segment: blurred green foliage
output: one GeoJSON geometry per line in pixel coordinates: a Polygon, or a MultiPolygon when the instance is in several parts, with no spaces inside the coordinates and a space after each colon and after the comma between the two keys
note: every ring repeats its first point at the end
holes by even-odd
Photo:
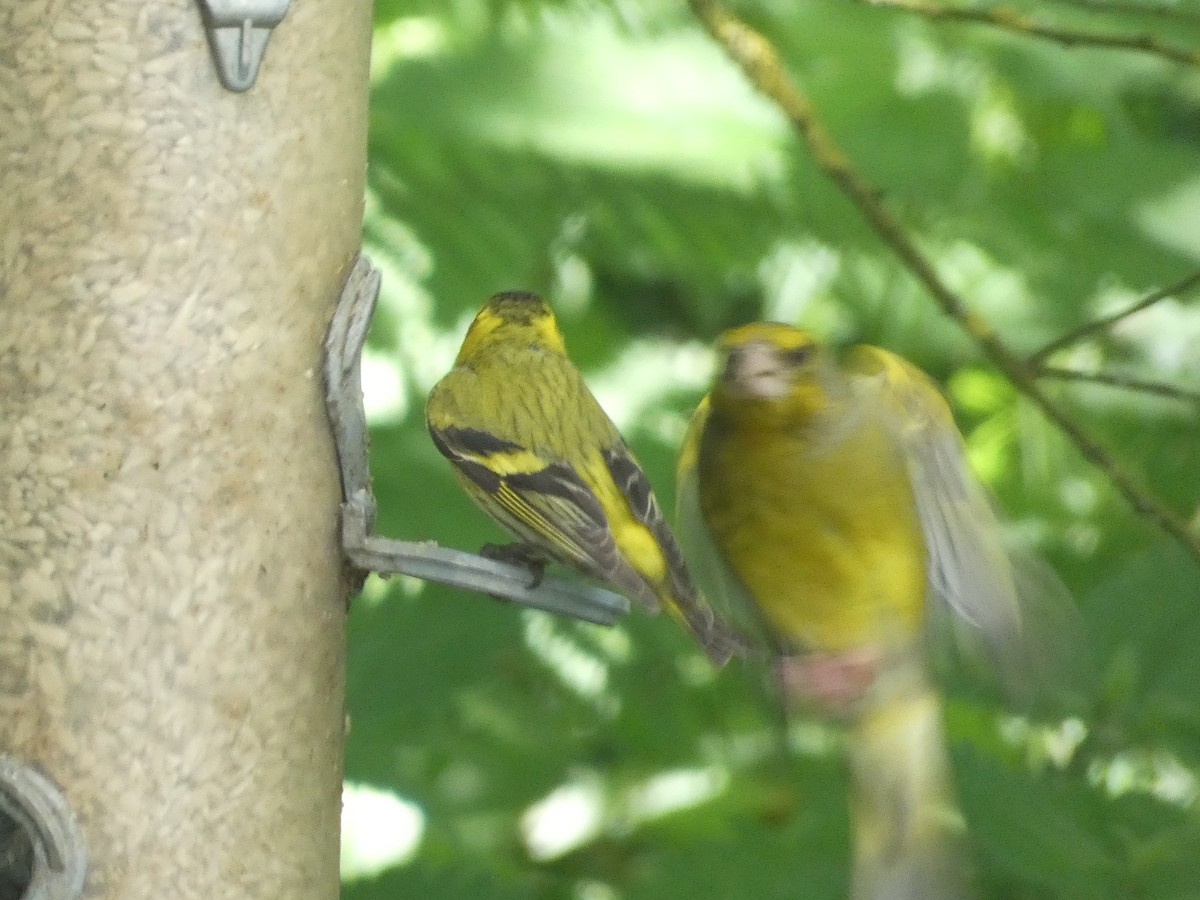
{"type": "MultiPolygon", "coordinates": [[[[1015,720],[983,691],[952,681],[948,721],[960,792],[990,897],[1200,899],[1200,568],[1128,507],[1100,474],[986,365],[824,178],[774,109],[751,90],[679,3],[662,0],[378,0],[366,247],[386,277],[366,365],[381,532],[473,549],[499,535],[459,492],[425,434],[421,411],[426,391],[449,366],[468,318],[491,292],[518,287],[542,291],[557,308],[570,350],[635,448],[665,504],[672,504],[672,460],[687,415],[710,375],[709,341],[724,327],[759,317],[798,321],[831,341],[868,340],[907,355],[946,385],[976,464],[1006,510],[1016,538],[1033,543],[1069,583],[1085,618],[1098,673],[1088,705],[1071,724],[1015,720]]],[[[601,900],[844,897],[849,837],[837,733],[803,720],[786,733],[760,673],[740,664],[714,674],[668,619],[635,615],[613,631],[561,621],[403,578],[372,585],[351,611],[347,780],[405,798],[420,825],[399,865],[364,864],[363,834],[396,827],[386,818],[347,824],[345,896],[354,900],[401,897],[601,900]]],[[[1200,266],[1200,73],[1144,54],[1055,45],[978,26],[929,23],[905,13],[825,0],[759,0],[738,10],[772,39],[841,144],[970,305],[1023,352],[1200,266]]],[[[1045,384],[1154,493],[1187,517],[1197,514],[1199,430],[1196,405],[1087,383],[1045,384]]],[[[1062,353],[1056,362],[1197,388],[1200,378],[1200,310],[1194,296],[1170,299],[1062,353]]],[[[1133,34],[1153,32],[1200,50],[1200,26],[1149,14],[1103,14],[1065,4],[1024,4],[1048,21],[1133,34]]]]}

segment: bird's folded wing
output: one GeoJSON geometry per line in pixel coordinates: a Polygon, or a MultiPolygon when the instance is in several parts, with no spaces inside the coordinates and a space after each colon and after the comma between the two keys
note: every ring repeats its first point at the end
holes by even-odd
{"type": "Polygon", "coordinates": [[[611,584],[642,604],[654,604],[653,596],[620,555],[604,511],[593,492],[573,468],[561,460],[549,460],[520,445],[478,429],[453,427],[431,428],[431,436],[440,450],[477,489],[477,495],[492,515],[529,543],[547,551],[558,561],[611,584]]]}
{"type": "Polygon", "coordinates": [[[723,665],[732,655],[744,655],[748,648],[745,639],[716,613],[701,595],[694,581],[679,544],[665,520],[646,476],[622,443],[605,450],[602,456],[617,488],[626,499],[633,517],[650,531],[666,562],[671,599],[676,607],[676,613],[715,665],[723,665]]]}

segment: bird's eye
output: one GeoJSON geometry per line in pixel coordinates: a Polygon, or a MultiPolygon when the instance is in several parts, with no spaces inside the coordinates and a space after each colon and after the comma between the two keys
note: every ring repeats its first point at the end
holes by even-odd
{"type": "Polygon", "coordinates": [[[806,344],[787,350],[782,354],[782,358],[791,365],[800,366],[804,364],[811,358],[814,349],[812,344],[806,344]]]}

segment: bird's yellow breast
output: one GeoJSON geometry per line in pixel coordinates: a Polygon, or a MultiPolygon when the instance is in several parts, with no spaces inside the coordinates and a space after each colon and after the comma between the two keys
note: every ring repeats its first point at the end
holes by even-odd
{"type": "Polygon", "coordinates": [[[719,549],[779,634],[812,648],[834,652],[877,641],[888,643],[909,638],[920,628],[925,582],[925,550],[903,459],[880,425],[867,419],[852,427],[818,430],[812,425],[790,431],[725,430],[715,421],[706,434],[700,469],[702,511],[719,549]]]}

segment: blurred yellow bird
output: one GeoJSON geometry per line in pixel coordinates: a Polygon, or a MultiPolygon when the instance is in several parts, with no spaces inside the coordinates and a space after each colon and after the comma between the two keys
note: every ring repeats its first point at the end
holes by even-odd
{"type": "Polygon", "coordinates": [[[536,559],[557,561],[608,585],[652,612],[664,605],[690,632],[714,663],[720,666],[741,647],[740,637],[713,613],[698,592],[641,468],[565,353],[564,343],[550,308],[535,294],[512,292],[494,295],[480,310],[468,330],[452,370],[431,390],[426,409],[427,426],[437,448],[454,466],[458,479],[474,502],[522,542],[521,550],[536,559]]]}
{"type": "Polygon", "coordinates": [[[849,723],[855,845],[853,900],[961,900],[974,894],[941,726],[941,702],[926,661],[926,620],[943,612],[951,623],[980,636],[979,644],[1001,658],[1022,645],[1024,621],[1016,580],[988,497],[971,474],[949,408],[930,379],[900,357],[871,346],[858,346],[838,360],[804,331],[784,324],[755,323],[727,332],[719,343],[720,375],[694,416],[679,460],[679,534],[709,596],[752,608],[767,642],[779,657],[782,682],[849,723]]]}

